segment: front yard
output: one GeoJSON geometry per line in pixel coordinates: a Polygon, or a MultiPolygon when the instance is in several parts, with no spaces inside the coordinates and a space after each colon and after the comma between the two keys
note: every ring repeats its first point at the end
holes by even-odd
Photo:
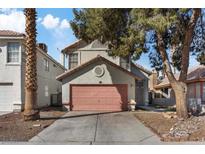
{"type": "Polygon", "coordinates": [[[50,125],[57,119],[66,113],[66,112],[61,109],[63,108],[58,108],[48,107],[50,108],[45,108],[40,111],[41,118],[39,120],[33,121],[25,121],[24,122],[22,113],[18,112],[15,113],[15,112],[0,116],[0,141],[27,141],[36,135],[44,129],[50,125]]]}
{"type": "Polygon", "coordinates": [[[204,141],[205,137],[205,116],[199,116],[197,117],[193,116],[186,120],[178,120],[175,112],[159,112],[147,111],[139,110],[133,114],[139,119],[144,125],[148,127],[161,138],[162,141],[204,141]]]}

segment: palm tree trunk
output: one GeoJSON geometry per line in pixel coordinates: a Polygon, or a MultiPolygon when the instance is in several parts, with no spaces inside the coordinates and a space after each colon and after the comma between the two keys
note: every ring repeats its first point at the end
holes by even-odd
{"type": "Polygon", "coordinates": [[[24,116],[24,120],[34,120],[39,118],[39,113],[37,105],[37,92],[36,94],[37,88],[37,75],[36,60],[37,62],[36,53],[36,33],[37,35],[36,28],[36,10],[33,8],[28,8],[24,10],[24,12],[26,19],[26,62],[25,81],[25,99],[24,116]]]}

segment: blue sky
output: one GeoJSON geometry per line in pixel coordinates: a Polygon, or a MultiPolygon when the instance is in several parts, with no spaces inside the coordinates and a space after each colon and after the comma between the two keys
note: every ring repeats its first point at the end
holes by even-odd
{"type": "MultiPolygon", "coordinates": [[[[38,42],[43,42],[47,44],[48,46],[49,54],[51,54],[55,59],[59,60],[59,51],[65,47],[69,44],[75,41],[76,39],[70,27],[67,27],[63,29],[57,30],[58,28],[58,26],[57,26],[53,28],[46,28],[46,27],[42,25],[42,21],[40,22],[38,22],[37,27],[38,33],[39,33],[37,38],[38,42]]],[[[37,9],[38,14],[38,18],[43,20],[46,16],[51,15],[55,18],[59,18],[59,22],[65,19],[69,21],[73,19],[72,9],[37,9]]]]}
{"type": "MultiPolygon", "coordinates": [[[[60,61],[60,50],[76,40],[75,36],[74,36],[69,24],[69,21],[73,19],[73,16],[72,9],[66,8],[67,9],[60,8],[56,9],[54,8],[50,9],[46,8],[45,9],[41,8],[36,10],[38,15],[37,20],[37,32],[38,30],[37,41],[40,43],[46,43],[48,47],[48,53],[58,61],[60,61]]],[[[23,13],[23,9],[0,9],[0,29],[6,29],[13,30],[21,32],[24,32],[25,19],[23,13]],[[1,20],[3,21],[5,22],[1,22],[1,20]]],[[[151,70],[149,62],[148,55],[147,54],[143,54],[140,59],[136,62],[143,66],[151,70]]],[[[195,57],[191,57],[190,64],[191,67],[199,63],[195,60],[195,57]]]]}

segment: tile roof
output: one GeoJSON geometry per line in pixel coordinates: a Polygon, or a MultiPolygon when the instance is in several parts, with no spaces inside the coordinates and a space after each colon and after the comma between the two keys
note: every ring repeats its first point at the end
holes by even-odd
{"type": "Polygon", "coordinates": [[[9,30],[0,30],[0,36],[9,36],[10,37],[11,36],[16,37],[20,37],[25,36],[25,34],[13,31],[9,30]]]}

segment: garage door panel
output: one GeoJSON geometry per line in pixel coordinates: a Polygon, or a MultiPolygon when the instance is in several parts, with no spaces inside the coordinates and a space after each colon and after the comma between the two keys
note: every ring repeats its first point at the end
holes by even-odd
{"type": "Polygon", "coordinates": [[[75,95],[73,95],[73,98],[78,97],[76,98],[90,97],[94,97],[92,96],[99,97],[113,97],[111,98],[126,96],[125,89],[120,91],[116,90],[116,88],[114,87],[108,87],[113,89],[104,90],[101,90],[101,88],[105,89],[103,88],[105,87],[95,87],[87,89],[86,90],[86,86],[80,87],[77,86],[76,88],[75,85],[72,89],[73,92],[75,92],[75,95]],[[78,90],[82,88],[85,90],[78,90]]]}
{"type": "Polygon", "coordinates": [[[71,88],[71,94],[72,110],[99,110],[114,111],[118,111],[125,110],[127,107],[127,85],[125,84],[121,85],[80,85],[72,85],[71,88]]]}
{"type": "Polygon", "coordinates": [[[97,106],[93,104],[91,105],[85,105],[77,106],[73,106],[73,110],[78,111],[86,110],[89,111],[122,111],[122,107],[114,105],[110,105],[104,106],[106,105],[100,105],[102,106],[98,105],[97,106]]]}

